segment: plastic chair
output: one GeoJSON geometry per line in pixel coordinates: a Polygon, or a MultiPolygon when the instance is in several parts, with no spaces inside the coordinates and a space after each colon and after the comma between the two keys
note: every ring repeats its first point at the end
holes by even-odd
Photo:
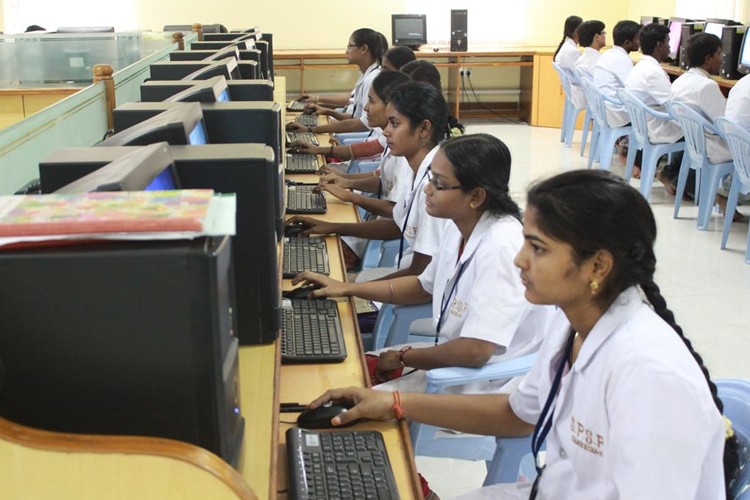
{"type": "MultiPolygon", "coordinates": [[[[685,145],[683,141],[672,143],[653,143],[649,140],[648,133],[647,115],[662,120],[673,120],[669,114],[657,111],[647,105],[626,89],[618,89],[618,95],[625,106],[631,121],[635,141],[631,142],[630,147],[636,146],[643,151],[641,166],[640,192],[648,201],[652,189],[656,168],[661,156],[679,151],[684,151],[685,145]]],[[[625,173],[625,178],[628,182],[632,175],[632,165],[629,165],[625,173]]]]}
{"type": "Polygon", "coordinates": [[[552,65],[559,77],[564,90],[565,96],[563,112],[563,118],[561,130],[561,142],[564,142],[565,146],[570,147],[571,145],[578,117],[581,111],[585,111],[582,133],[582,141],[581,152],[585,149],[589,127],[591,119],[590,114],[586,106],[580,107],[576,107],[572,100],[572,85],[578,85],[577,78],[558,64],[553,61],[552,65]]]}
{"type": "Polygon", "coordinates": [[[414,305],[405,305],[383,304],[380,310],[372,335],[372,349],[376,350],[385,347],[403,344],[416,341],[424,341],[426,338],[412,338],[409,334],[409,327],[413,321],[425,318],[430,318],[432,315],[432,303],[414,305]]]}
{"type": "MultiPolygon", "coordinates": [[[[721,249],[725,249],[732,224],[733,216],[741,190],[750,190],[750,133],[743,127],[733,122],[723,118],[718,118],[715,123],[720,134],[728,144],[734,161],[734,174],[726,206],[721,245],[721,249]]],[[[745,258],[745,262],[750,264],[750,227],[749,230],[745,258]]]]}
{"type": "Polygon", "coordinates": [[[365,140],[372,135],[372,131],[365,131],[361,132],[353,132],[339,133],[333,134],[333,138],[339,141],[342,145],[346,145],[361,142],[365,140]]]}
{"type": "MultiPolygon", "coordinates": [[[[631,144],[636,143],[633,139],[633,129],[631,125],[613,128],[608,125],[606,117],[605,100],[618,105],[623,105],[618,101],[610,98],[601,93],[590,80],[583,78],[580,83],[584,89],[589,109],[598,128],[598,136],[594,146],[589,156],[588,168],[591,168],[594,157],[598,151],[599,156],[600,168],[606,170],[610,170],[612,158],[612,153],[616,140],[622,136],[630,137],[631,144]]],[[[629,147],[626,164],[626,171],[631,171],[635,160],[636,147],[629,147]]]]}
{"type": "Polygon", "coordinates": [[[718,391],[718,395],[724,405],[724,414],[732,421],[732,426],[739,443],[741,472],[738,477],[730,486],[730,492],[733,500],[750,500],[750,453],[747,449],[750,445],[750,382],[743,380],[731,379],[715,380],[718,391]]]}
{"type": "Polygon", "coordinates": [[[393,267],[399,250],[399,244],[400,240],[395,239],[393,240],[369,240],[361,258],[362,269],[369,269],[379,267],[393,267]]]}
{"type": "Polygon", "coordinates": [[[674,101],[667,104],[668,113],[680,124],[685,138],[685,156],[689,158],[687,163],[683,160],[679,173],[674,212],[674,218],[677,218],[688,175],[688,168],[696,169],[696,181],[698,185],[697,191],[699,211],[697,225],[700,230],[707,229],[720,180],[734,170],[733,162],[711,163],[707,158],[705,132],[717,133],[716,128],[702,115],[684,103],[674,101]]]}
{"type": "MultiPolygon", "coordinates": [[[[484,460],[488,462],[488,477],[492,476],[492,482],[512,482],[516,480],[521,458],[530,451],[530,437],[501,439],[497,439],[491,436],[481,436],[471,435],[451,437],[437,437],[435,427],[412,421],[410,428],[410,433],[415,455],[438,457],[447,457],[470,460],[484,460]]],[[[469,383],[508,379],[522,375],[529,371],[538,354],[533,353],[518,358],[490,363],[481,368],[466,368],[452,367],[433,369],[426,372],[427,393],[442,393],[445,388],[469,383]]]]}

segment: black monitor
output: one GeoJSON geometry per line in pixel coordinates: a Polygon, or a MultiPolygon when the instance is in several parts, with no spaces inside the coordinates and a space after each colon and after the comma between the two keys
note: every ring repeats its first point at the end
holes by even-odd
{"type": "Polygon", "coordinates": [[[206,56],[203,60],[208,61],[216,61],[227,58],[234,58],[235,60],[239,60],[239,50],[237,45],[230,45],[214,52],[211,54],[206,56]]]}
{"type": "Polygon", "coordinates": [[[745,32],[740,51],[738,60],[737,69],[738,72],[744,75],[750,74],[750,34],[750,29],[745,31],[745,32]]]}
{"type": "Polygon", "coordinates": [[[231,100],[226,79],[222,76],[218,76],[207,80],[199,81],[194,85],[163,100],[170,102],[222,102],[231,100]]]}
{"type": "Polygon", "coordinates": [[[273,33],[263,33],[260,40],[255,43],[262,42],[266,42],[267,46],[267,55],[266,53],[268,69],[266,77],[269,80],[274,81],[274,60],[273,33]]]}
{"type": "Polygon", "coordinates": [[[422,14],[392,14],[392,45],[396,46],[403,45],[415,48],[427,43],[426,26],[426,15],[422,14]]]}
{"type": "Polygon", "coordinates": [[[177,105],[142,122],[121,131],[99,143],[95,146],[114,146],[147,145],[159,142],[165,142],[175,145],[198,145],[207,143],[207,136],[200,104],[196,103],[176,103],[177,105]]]}
{"type": "Polygon", "coordinates": [[[74,34],[79,33],[113,33],[115,30],[113,26],[94,26],[90,27],[57,27],[57,33],[70,33],[74,34]]]}
{"type": "MultiPolygon", "coordinates": [[[[147,81],[140,85],[140,96],[142,102],[161,102],[180,92],[203,85],[211,85],[214,80],[224,77],[214,77],[214,79],[199,81],[171,80],[147,81]]],[[[273,101],[273,83],[266,80],[244,80],[230,80],[226,82],[230,100],[239,101],[273,101]]],[[[197,99],[203,102],[212,102],[216,99],[209,96],[204,99],[197,99]]]]}
{"type": "Polygon", "coordinates": [[[168,151],[168,143],[158,143],[140,148],[55,191],[66,194],[117,191],[177,190],[181,187],[173,161],[168,151]]]}
{"type": "Polygon", "coordinates": [[[271,57],[268,42],[264,40],[257,40],[255,46],[256,50],[260,51],[260,78],[265,79],[272,80],[272,76],[270,73],[271,62],[270,64],[271,57]]]}
{"type": "Polygon", "coordinates": [[[243,32],[218,33],[204,34],[203,41],[222,41],[245,40],[255,40],[256,35],[254,31],[245,33],[243,32]]]}
{"type": "MultiPolygon", "coordinates": [[[[275,234],[275,199],[270,195],[275,188],[277,164],[273,151],[267,146],[256,144],[211,144],[203,146],[170,146],[169,150],[184,189],[210,189],[222,193],[237,193],[236,234],[232,243],[235,266],[237,332],[241,344],[271,343],[276,337],[280,322],[279,317],[281,302],[277,261],[278,257],[275,234]]],[[[39,169],[42,191],[48,193],[138,149],[134,147],[109,147],[105,148],[71,148],[59,150],[40,162],[39,169]]]]}
{"type": "Polygon", "coordinates": [[[712,34],[716,36],[720,39],[722,39],[722,34],[724,26],[734,26],[740,24],[735,21],[723,19],[707,18],[703,28],[703,32],[712,34]]]}
{"type": "Polygon", "coordinates": [[[190,50],[218,50],[235,44],[240,50],[245,50],[253,47],[254,40],[247,38],[241,40],[221,41],[202,41],[192,42],[190,45],[190,50]]]}
{"type": "Polygon", "coordinates": [[[217,76],[222,76],[227,79],[240,79],[241,77],[237,64],[237,60],[233,58],[229,58],[216,61],[214,61],[205,66],[194,71],[183,77],[184,80],[205,80],[217,76]]]}

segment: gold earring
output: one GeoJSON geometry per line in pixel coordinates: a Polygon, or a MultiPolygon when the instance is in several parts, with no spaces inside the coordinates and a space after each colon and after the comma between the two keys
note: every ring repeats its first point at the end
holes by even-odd
{"type": "Polygon", "coordinates": [[[599,288],[599,284],[597,280],[595,279],[593,279],[590,283],[590,285],[591,295],[595,295],[597,292],[599,288]]]}
{"type": "Polygon", "coordinates": [[[471,209],[475,209],[476,207],[476,205],[472,202],[473,203],[469,203],[471,204],[469,205],[471,209]]]}

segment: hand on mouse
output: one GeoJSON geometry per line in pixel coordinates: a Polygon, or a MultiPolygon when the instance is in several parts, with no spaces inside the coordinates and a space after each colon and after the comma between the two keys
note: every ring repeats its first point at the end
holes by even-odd
{"type": "Polygon", "coordinates": [[[342,297],[351,296],[348,283],[341,282],[323,275],[309,271],[305,271],[296,275],[292,280],[293,286],[303,282],[303,286],[312,285],[319,287],[310,293],[311,298],[334,297],[342,297]]]}
{"type": "Polygon", "coordinates": [[[307,406],[312,410],[330,401],[344,401],[353,405],[349,410],[338,415],[331,422],[336,426],[340,426],[358,419],[364,418],[378,420],[388,420],[394,418],[393,407],[393,394],[388,391],[382,391],[353,387],[329,390],[307,406]]]}
{"type": "Polygon", "coordinates": [[[303,237],[307,237],[313,234],[324,235],[337,233],[335,224],[318,220],[314,218],[307,216],[296,215],[287,220],[287,225],[296,224],[303,224],[307,229],[303,230],[298,236],[303,237]]]}
{"type": "Polygon", "coordinates": [[[331,114],[330,113],[330,109],[321,106],[317,104],[311,103],[307,103],[303,111],[304,114],[327,115],[331,114]]]}
{"type": "Polygon", "coordinates": [[[307,131],[307,127],[295,122],[288,122],[285,127],[287,131],[307,131]]]}

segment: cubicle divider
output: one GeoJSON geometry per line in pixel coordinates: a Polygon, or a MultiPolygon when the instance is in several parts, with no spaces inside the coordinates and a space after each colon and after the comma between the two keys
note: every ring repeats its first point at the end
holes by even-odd
{"type": "MultiPolygon", "coordinates": [[[[102,139],[108,130],[109,108],[106,96],[107,92],[105,83],[97,82],[71,95],[14,125],[0,131],[0,195],[12,194],[30,181],[37,178],[39,161],[56,150],[65,147],[81,147],[90,146],[102,139]]],[[[149,67],[152,63],[169,59],[169,53],[177,48],[176,42],[165,47],[113,74],[115,102],[110,106],[140,100],[140,86],[149,76],[149,67]]],[[[187,42],[198,38],[194,32],[184,37],[187,42]]]]}

